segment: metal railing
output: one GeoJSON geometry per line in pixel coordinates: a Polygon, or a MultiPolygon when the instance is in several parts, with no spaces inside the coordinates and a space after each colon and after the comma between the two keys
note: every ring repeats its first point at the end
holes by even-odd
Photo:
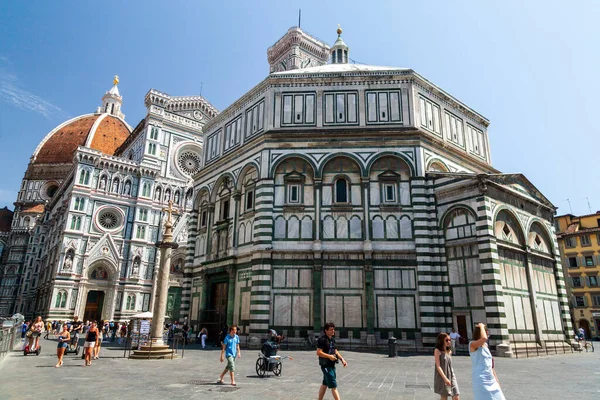
{"type": "Polygon", "coordinates": [[[562,354],[567,354],[567,346],[572,354],[574,351],[573,347],[565,340],[544,340],[544,346],[543,346],[536,342],[520,341],[515,341],[515,334],[511,334],[511,343],[513,346],[515,358],[519,359],[519,352],[525,349],[526,358],[533,356],[547,355],[562,354]],[[552,347],[548,345],[552,343],[552,347]]]}
{"type": "Polygon", "coordinates": [[[21,324],[17,324],[19,325],[8,328],[0,328],[0,360],[13,349],[16,344],[20,341],[20,332],[21,324]]]}

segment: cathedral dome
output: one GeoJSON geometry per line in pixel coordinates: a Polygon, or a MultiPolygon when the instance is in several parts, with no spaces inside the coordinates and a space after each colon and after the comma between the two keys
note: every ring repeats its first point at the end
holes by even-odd
{"type": "Polygon", "coordinates": [[[117,116],[106,113],[102,114],[87,114],[72,119],[60,125],[48,134],[35,150],[32,161],[35,164],[45,164],[68,163],[72,162],[74,154],[78,146],[84,146],[111,155],[124,143],[131,133],[132,129],[124,120],[117,116]]]}

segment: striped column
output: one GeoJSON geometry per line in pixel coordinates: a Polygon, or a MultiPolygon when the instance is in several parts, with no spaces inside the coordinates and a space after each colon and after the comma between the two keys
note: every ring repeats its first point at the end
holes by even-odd
{"type": "Polygon", "coordinates": [[[190,316],[191,297],[192,285],[192,276],[191,272],[193,264],[197,232],[198,210],[192,209],[189,214],[187,227],[188,233],[188,239],[186,247],[186,252],[184,268],[184,275],[182,287],[181,312],[181,317],[187,317],[189,322],[197,316],[190,316]]]}
{"type": "Polygon", "coordinates": [[[551,229],[553,233],[551,237],[553,244],[554,253],[555,263],[554,270],[557,288],[561,317],[563,324],[563,330],[566,340],[570,342],[574,340],[574,334],[569,303],[570,300],[568,295],[559,249],[559,247],[556,236],[554,233],[554,228],[551,229]]]}
{"type": "Polygon", "coordinates": [[[255,212],[254,245],[258,246],[261,250],[254,252],[252,256],[252,278],[250,300],[250,316],[249,333],[251,345],[260,345],[260,339],[268,331],[271,308],[271,298],[272,260],[271,253],[273,233],[273,223],[274,183],[273,179],[262,179],[257,184],[256,189],[255,212]]]}
{"type": "Polygon", "coordinates": [[[417,176],[411,183],[414,214],[414,236],[416,252],[418,297],[422,340],[424,345],[434,345],[438,334],[449,330],[452,325],[450,292],[446,267],[444,263],[445,248],[439,232],[436,202],[434,194],[433,182],[417,176]]]}
{"type": "Polygon", "coordinates": [[[487,323],[492,335],[491,344],[496,344],[498,351],[510,351],[505,347],[509,346],[509,335],[506,317],[500,271],[500,263],[496,238],[494,233],[493,220],[493,215],[490,204],[490,199],[484,196],[481,196],[476,199],[477,209],[477,219],[476,224],[481,273],[482,273],[482,284],[487,323]]]}

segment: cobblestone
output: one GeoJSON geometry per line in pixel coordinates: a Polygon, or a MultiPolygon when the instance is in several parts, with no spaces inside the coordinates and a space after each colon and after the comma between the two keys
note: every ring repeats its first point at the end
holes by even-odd
{"type": "MultiPolygon", "coordinates": [[[[94,360],[92,367],[84,367],[81,358],[72,354],[65,356],[63,368],[56,368],[55,342],[44,340],[41,356],[24,356],[16,349],[0,363],[0,399],[111,399],[127,397],[145,399],[187,399],[192,398],[215,399],[316,399],[322,376],[313,351],[279,351],[280,355],[290,355],[293,359],[283,361],[282,377],[257,378],[255,368],[258,350],[242,350],[242,358],[236,362],[236,379],[238,386],[216,385],[216,381],[224,366],[219,361],[219,351],[213,348],[206,350],[188,348],[183,358],[172,360],[131,360],[123,358],[123,349],[105,344],[99,360],[94,360]]],[[[507,399],[600,399],[600,353],[568,354],[526,359],[496,359],[496,369],[507,399]]],[[[343,353],[349,364],[347,368],[338,367],[338,383],[342,399],[438,399],[433,392],[433,357],[424,355],[401,356],[392,360],[385,355],[347,351],[343,353]]],[[[468,356],[455,356],[453,362],[463,400],[473,399],[470,382],[471,364],[468,356]]],[[[329,392],[325,398],[333,398],[329,392]]],[[[230,382],[227,375],[224,382],[230,382]]]]}

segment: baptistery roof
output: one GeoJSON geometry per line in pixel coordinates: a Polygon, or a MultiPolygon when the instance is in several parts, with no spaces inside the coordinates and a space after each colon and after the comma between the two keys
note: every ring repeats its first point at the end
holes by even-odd
{"type": "Polygon", "coordinates": [[[87,114],[72,119],[60,125],[49,133],[36,148],[32,158],[32,164],[45,164],[68,163],[72,162],[74,154],[79,145],[101,151],[106,154],[112,155],[131,134],[132,128],[122,119],[117,116],[106,113],[100,114],[87,114]]]}

